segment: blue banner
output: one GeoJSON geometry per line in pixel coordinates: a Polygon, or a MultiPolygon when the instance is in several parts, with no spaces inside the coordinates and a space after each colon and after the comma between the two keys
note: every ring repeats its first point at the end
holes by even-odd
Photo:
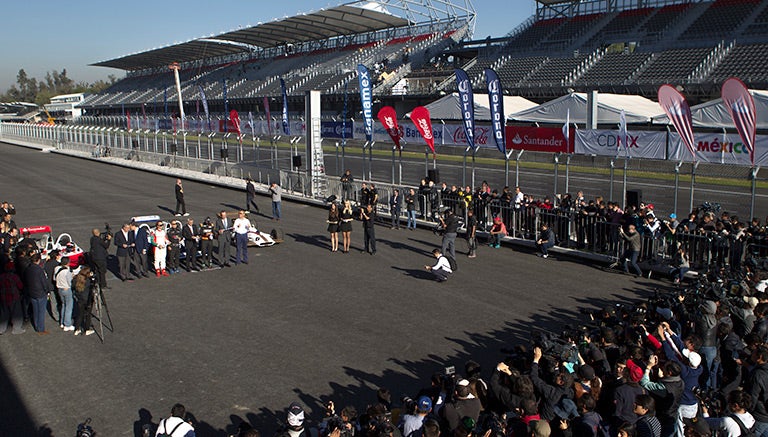
{"type": "Polygon", "coordinates": [[[280,77],[280,82],[283,102],[282,115],[282,124],[285,135],[290,135],[290,125],[288,115],[288,110],[287,93],[285,84],[284,80],[280,77]]]}
{"type": "Polygon", "coordinates": [[[368,69],[363,64],[359,64],[357,68],[362,108],[366,139],[368,142],[372,141],[373,128],[372,107],[372,81],[371,81],[368,69]]]}
{"type": "Polygon", "coordinates": [[[496,142],[497,147],[502,154],[506,155],[505,128],[506,120],[503,105],[503,95],[499,79],[497,73],[490,68],[485,70],[489,102],[493,136],[496,142]]]}
{"type": "Polygon", "coordinates": [[[348,124],[342,121],[322,121],[321,124],[322,138],[338,138],[342,139],[347,138],[353,138],[353,128],[352,124],[348,124]]]}
{"type": "Polygon", "coordinates": [[[164,105],[164,115],[167,119],[168,115],[168,107],[167,92],[167,88],[165,88],[163,93],[164,105]]]}
{"type": "Polygon", "coordinates": [[[455,72],[459,101],[468,148],[472,148],[473,152],[477,150],[474,139],[475,126],[474,103],[472,86],[469,78],[466,72],[462,69],[456,69],[455,72]]]}
{"type": "Polygon", "coordinates": [[[223,94],[224,108],[224,121],[225,119],[224,128],[224,132],[227,133],[228,131],[228,123],[226,121],[229,114],[227,94],[227,82],[226,78],[223,78],[222,81],[223,94]]]}
{"type": "Polygon", "coordinates": [[[210,132],[211,132],[211,128],[209,110],[207,99],[205,95],[203,87],[199,84],[198,87],[202,102],[207,122],[208,130],[210,132]]]}
{"type": "MultiPolygon", "coordinates": [[[[347,121],[348,105],[348,82],[349,81],[345,80],[344,87],[344,96],[342,118],[342,144],[346,144],[347,121]]],[[[349,136],[352,137],[352,135],[349,136]]]]}

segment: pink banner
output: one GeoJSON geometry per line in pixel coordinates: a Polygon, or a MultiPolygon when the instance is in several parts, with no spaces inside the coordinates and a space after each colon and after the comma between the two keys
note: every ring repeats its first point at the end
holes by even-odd
{"type": "Polygon", "coordinates": [[[272,130],[271,123],[272,123],[268,97],[264,97],[263,99],[263,103],[267,121],[268,130],[268,134],[271,135],[272,134],[272,130]]]}
{"type": "Polygon", "coordinates": [[[435,154],[434,137],[431,123],[429,110],[422,106],[417,107],[411,112],[410,117],[416,128],[424,139],[426,143],[429,147],[433,154],[435,154]]]}
{"type": "Polygon", "coordinates": [[[383,106],[380,110],[377,115],[378,118],[395,144],[398,150],[400,149],[400,133],[397,122],[397,115],[395,109],[390,106],[383,106]]]}
{"type": "Polygon", "coordinates": [[[231,124],[234,126],[234,130],[239,136],[241,133],[240,120],[238,112],[235,110],[233,108],[230,112],[230,120],[231,124]]]}
{"type": "Polygon", "coordinates": [[[723,83],[721,90],[721,96],[724,104],[731,116],[741,139],[748,150],[751,164],[754,166],[755,138],[756,132],[756,113],[755,104],[753,98],[745,84],[740,80],[736,78],[730,78],[723,83]]]}
{"type": "Polygon", "coordinates": [[[696,157],[695,150],[695,143],[692,124],[692,118],[690,108],[684,96],[671,85],[665,84],[660,87],[658,91],[658,99],[660,105],[673,124],[676,130],[689,150],[695,161],[696,157]]]}

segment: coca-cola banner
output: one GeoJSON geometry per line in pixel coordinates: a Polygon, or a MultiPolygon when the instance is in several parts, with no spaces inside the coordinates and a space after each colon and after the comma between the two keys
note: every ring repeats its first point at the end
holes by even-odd
{"type": "MultiPolygon", "coordinates": [[[[731,133],[724,135],[720,133],[705,133],[697,132],[695,148],[696,160],[705,162],[748,166],[752,165],[749,148],[742,141],[739,134],[731,133]]],[[[686,147],[678,134],[671,132],[669,142],[669,159],[673,160],[690,162],[692,158],[686,147]]],[[[755,142],[754,159],[754,164],[760,166],[768,165],[768,136],[758,135],[755,142]]]]}
{"type": "Polygon", "coordinates": [[[618,148],[621,135],[620,131],[606,130],[575,130],[574,150],[575,154],[609,156],[625,156],[652,159],[666,159],[666,144],[667,136],[666,132],[626,131],[626,147],[618,148]]]}
{"type": "MultiPolygon", "coordinates": [[[[535,151],[557,153],[571,153],[573,150],[572,144],[568,144],[561,128],[523,127],[525,126],[506,126],[506,141],[507,149],[535,151]]],[[[573,138],[573,130],[571,130],[570,138],[573,138]]]]}
{"type": "Polygon", "coordinates": [[[394,108],[390,106],[385,106],[380,109],[377,116],[398,150],[400,149],[400,139],[396,112],[394,108]]]}

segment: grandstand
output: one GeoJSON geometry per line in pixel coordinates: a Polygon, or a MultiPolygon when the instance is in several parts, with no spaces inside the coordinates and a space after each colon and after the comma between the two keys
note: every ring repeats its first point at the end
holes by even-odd
{"type": "Polygon", "coordinates": [[[298,16],[93,64],[127,70],[127,77],[100,94],[88,97],[81,106],[90,114],[118,113],[126,108],[152,107],[152,111],[177,98],[167,66],[170,62],[181,62],[182,99],[187,103],[199,100],[202,87],[213,112],[223,112],[224,93],[229,105],[258,105],[264,97],[277,97],[280,93],[279,79],[284,78],[289,98],[297,108],[306,90],[319,89],[327,106],[338,114],[345,88],[353,104],[357,87],[355,67],[359,62],[368,66],[377,80],[373,93],[383,101],[419,101],[455,90],[454,68],[465,68],[477,90],[485,88],[483,69],[496,69],[506,93],[543,101],[573,91],[596,90],[609,93],[635,94],[654,98],[659,85],[667,83],[683,86],[692,105],[718,94],[721,82],[732,75],[742,78],[751,89],[768,88],[768,74],[763,67],[768,56],[768,0],[536,0],[536,13],[504,37],[472,41],[475,13],[470,1],[401,1],[355,2],[298,16]]]}

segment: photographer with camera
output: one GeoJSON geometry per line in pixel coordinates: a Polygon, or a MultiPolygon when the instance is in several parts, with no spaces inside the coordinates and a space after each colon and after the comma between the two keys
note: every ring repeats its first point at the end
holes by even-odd
{"type": "Polygon", "coordinates": [[[727,403],[728,415],[721,417],[710,417],[708,409],[706,405],[702,405],[702,409],[703,415],[710,426],[710,428],[718,431],[718,436],[731,437],[747,436],[755,433],[754,427],[756,422],[754,416],[747,411],[747,407],[752,403],[752,397],[747,393],[740,390],[734,390],[727,395],[727,403]]]}
{"type": "Polygon", "coordinates": [[[87,266],[83,266],[72,281],[74,294],[77,305],[77,311],[74,324],[74,335],[91,335],[95,332],[91,326],[92,308],[94,300],[93,289],[97,279],[93,271],[87,266]]]}
{"type": "Polygon", "coordinates": [[[108,288],[106,280],[108,251],[112,238],[112,234],[109,225],[105,223],[105,231],[103,235],[97,227],[92,230],[92,236],[90,240],[90,248],[89,253],[92,268],[102,289],[106,289],[108,288]]]}
{"type": "Polygon", "coordinates": [[[533,360],[532,360],[530,377],[535,389],[541,400],[540,413],[545,420],[553,420],[558,416],[557,411],[564,415],[563,419],[572,417],[576,413],[573,401],[575,397],[573,389],[574,382],[573,377],[569,371],[558,367],[555,371],[552,384],[545,381],[540,374],[540,363],[543,357],[542,347],[536,346],[533,349],[533,360]]]}

